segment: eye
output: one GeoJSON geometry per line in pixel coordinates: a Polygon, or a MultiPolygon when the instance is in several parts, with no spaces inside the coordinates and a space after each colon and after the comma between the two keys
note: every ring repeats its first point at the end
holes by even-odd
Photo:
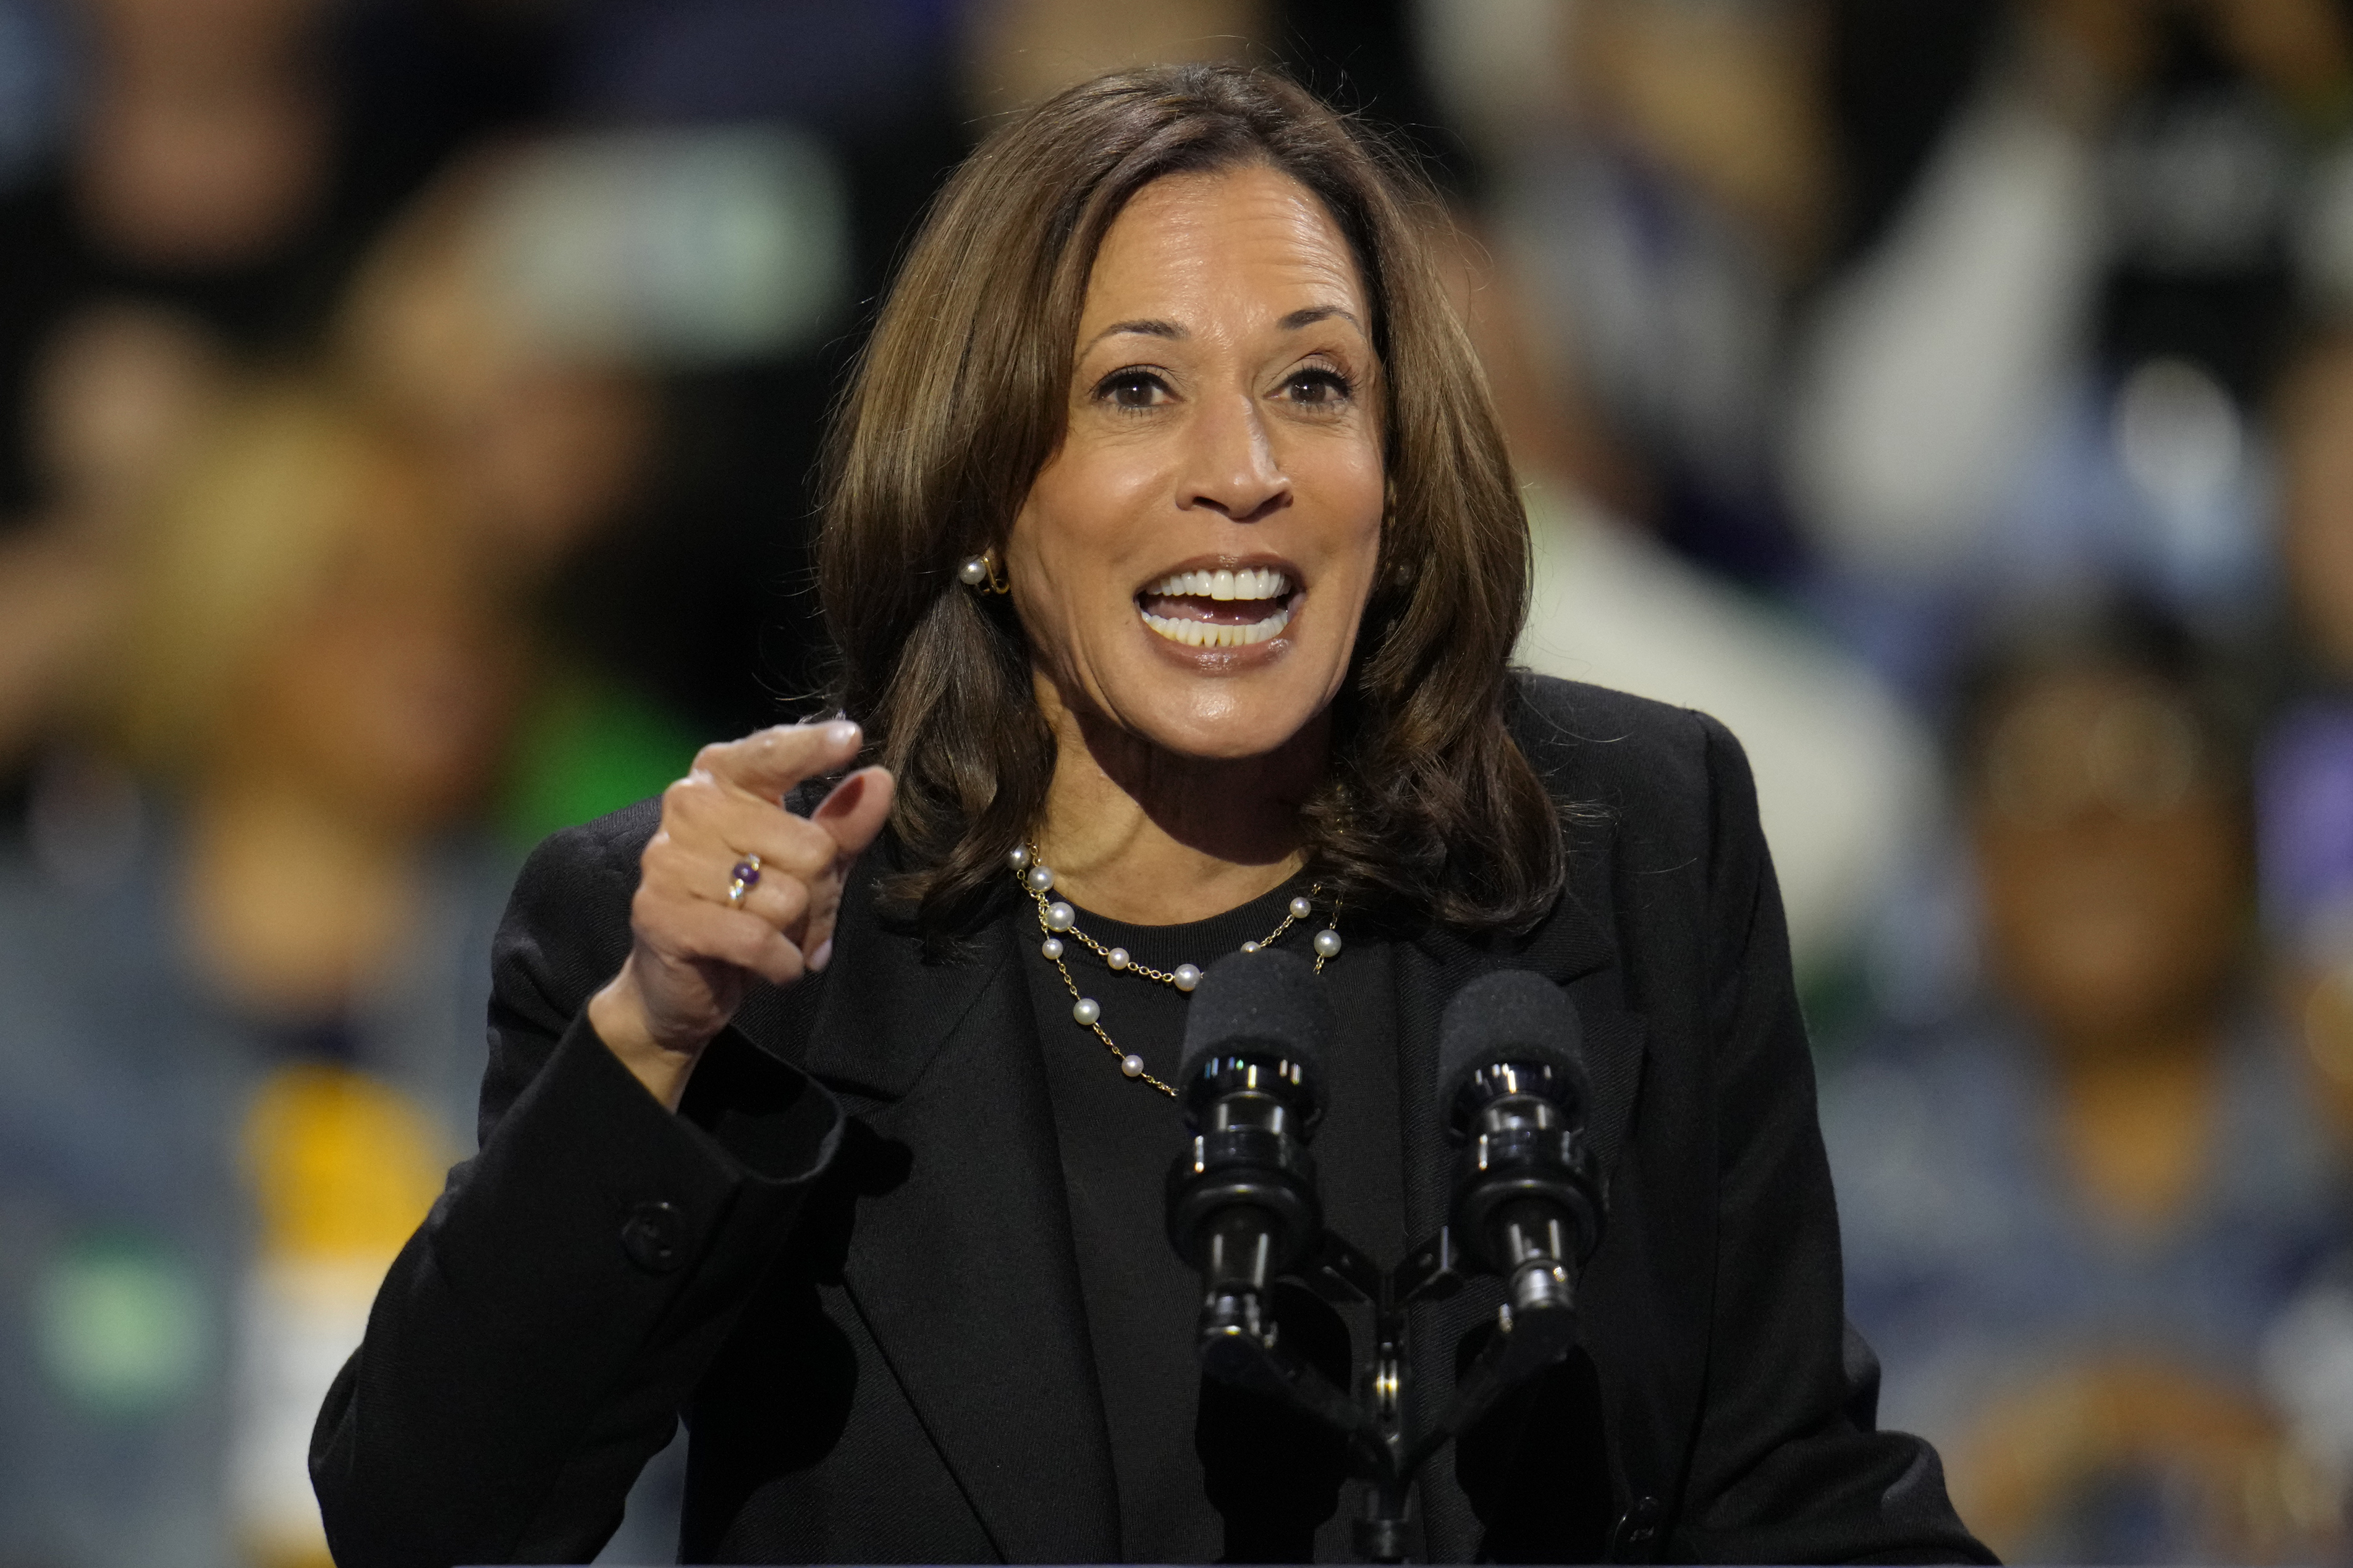
{"type": "Polygon", "coordinates": [[[1335,370],[1324,367],[1309,367],[1293,372],[1284,382],[1284,394],[1294,403],[1313,407],[1332,407],[1347,402],[1354,390],[1346,375],[1335,370]]]}
{"type": "Polygon", "coordinates": [[[1151,371],[1132,367],[1113,372],[1098,383],[1094,395],[1096,399],[1122,409],[1138,409],[1155,406],[1169,400],[1174,395],[1162,376],[1151,371]]]}

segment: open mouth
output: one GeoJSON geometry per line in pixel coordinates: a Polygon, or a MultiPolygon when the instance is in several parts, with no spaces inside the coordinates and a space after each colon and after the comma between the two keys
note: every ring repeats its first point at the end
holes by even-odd
{"type": "Polygon", "coordinates": [[[1186,647],[1207,648],[1248,647],[1269,640],[1282,632],[1292,619],[1294,588],[1290,574],[1274,567],[1178,571],[1151,584],[1136,595],[1144,623],[1158,636],[1186,647]]]}

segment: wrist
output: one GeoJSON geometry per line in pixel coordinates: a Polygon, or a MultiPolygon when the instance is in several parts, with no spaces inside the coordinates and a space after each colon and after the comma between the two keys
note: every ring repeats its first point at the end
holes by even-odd
{"type": "Polygon", "coordinates": [[[666,1109],[676,1111],[701,1047],[681,1050],[663,1044],[654,1032],[630,963],[626,963],[618,974],[592,996],[587,1005],[588,1022],[600,1041],[666,1109]]]}

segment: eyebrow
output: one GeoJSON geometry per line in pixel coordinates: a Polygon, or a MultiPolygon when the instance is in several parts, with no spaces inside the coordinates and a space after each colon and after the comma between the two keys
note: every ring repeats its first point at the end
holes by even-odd
{"type": "Polygon", "coordinates": [[[1302,309],[1286,315],[1278,324],[1282,331],[1295,331],[1328,319],[1337,318],[1345,321],[1362,331],[1362,325],[1352,312],[1338,305],[1324,305],[1302,309]]]}
{"type": "MultiPolygon", "coordinates": [[[[1088,344],[1089,349],[1105,339],[1118,335],[1140,335],[1182,342],[1190,334],[1177,323],[1157,319],[1140,319],[1113,323],[1103,330],[1088,344]]],[[[1287,314],[1277,323],[1278,331],[1293,331],[1329,319],[1343,319],[1362,331],[1362,326],[1354,314],[1344,307],[1328,304],[1303,308],[1287,314]]]]}
{"type": "Polygon", "coordinates": [[[1183,340],[1190,335],[1180,325],[1154,318],[1114,322],[1102,331],[1089,342],[1088,347],[1113,336],[1125,334],[1149,336],[1170,340],[1183,340]]]}

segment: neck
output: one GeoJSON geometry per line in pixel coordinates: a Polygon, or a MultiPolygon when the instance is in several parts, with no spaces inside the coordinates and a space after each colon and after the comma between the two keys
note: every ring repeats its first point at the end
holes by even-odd
{"type": "Polygon", "coordinates": [[[1065,702],[1046,676],[1037,677],[1038,698],[1058,741],[1057,763],[1037,841],[1042,860],[1055,871],[1057,892],[1097,914],[1134,924],[1173,924],[1209,918],[1274,889],[1304,863],[1299,809],[1324,775],[1328,755],[1328,719],[1320,716],[1275,752],[1243,759],[1203,759],[1175,754],[1065,702]]]}
{"type": "Polygon", "coordinates": [[[2117,1227],[2127,1231],[2155,1229],[2175,1217],[2194,1196],[2207,1173],[2212,1124],[2212,1068],[2218,1047],[2214,1021],[2201,1016],[2136,1029],[2127,1040],[2105,1031],[2096,1038],[2066,1038],[2055,1042],[2065,1152],[2091,1207],[2117,1227]]]}
{"type": "Polygon", "coordinates": [[[340,1010],[383,972],[410,925],[418,889],[412,844],[359,821],[294,781],[250,772],[209,782],[192,801],[186,912],[196,957],[217,989],[255,1012],[313,1017],[340,1010]]]}

